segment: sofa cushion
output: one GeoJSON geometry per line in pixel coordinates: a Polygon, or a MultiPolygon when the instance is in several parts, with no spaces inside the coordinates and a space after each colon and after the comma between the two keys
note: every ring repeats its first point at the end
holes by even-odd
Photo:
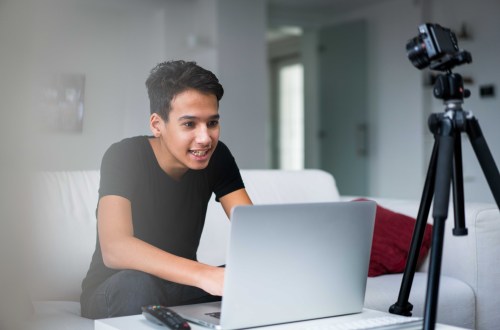
{"type": "MultiPolygon", "coordinates": [[[[377,204],[376,216],[372,246],[370,258],[369,272],[368,276],[372,277],[387,274],[400,273],[404,271],[415,224],[415,218],[390,210],[377,204]]],[[[429,251],[431,243],[432,225],[427,223],[418,258],[418,265],[420,265],[426,257],[429,251]]],[[[353,201],[361,201],[366,199],[360,198],[353,201]]]]}

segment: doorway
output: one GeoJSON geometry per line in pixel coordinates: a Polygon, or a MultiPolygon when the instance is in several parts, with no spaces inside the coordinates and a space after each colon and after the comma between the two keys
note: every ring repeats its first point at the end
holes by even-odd
{"type": "Polygon", "coordinates": [[[304,168],[305,160],[305,149],[304,104],[304,68],[301,57],[299,48],[300,42],[300,34],[295,31],[293,35],[286,35],[280,39],[275,40],[269,44],[271,88],[272,145],[272,168],[288,170],[300,170],[304,168]]]}

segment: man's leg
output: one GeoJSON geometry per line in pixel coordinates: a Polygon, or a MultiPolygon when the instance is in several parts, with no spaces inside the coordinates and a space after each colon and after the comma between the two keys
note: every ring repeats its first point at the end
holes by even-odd
{"type": "Polygon", "coordinates": [[[123,270],[111,276],[105,281],[91,294],[88,297],[82,296],[81,303],[81,308],[82,316],[93,319],[113,317],[140,314],[142,306],[154,304],[159,304],[167,306],[171,306],[221,300],[217,297],[212,296],[198,288],[183,285],[163,280],[151,275],[142,272],[130,270],[123,270]]]}

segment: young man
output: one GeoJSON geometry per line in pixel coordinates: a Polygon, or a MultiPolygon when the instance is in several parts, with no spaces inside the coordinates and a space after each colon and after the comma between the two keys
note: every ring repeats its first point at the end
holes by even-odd
{"type": "Polygon", "coordinates": [[[97,210],[97,244],[88,273],[82,284],[81,307],[82,315],[89,318],[101,318],[137,314],[141,313],[141,305],[160,304],[170,306],[217,300],[223,293],[224,268],[211,266],[197,262],[196,254],[204,223],[208,202],[213,192],[228,216],[234,206],[252,203],[245,189],[236,163],[228,148],[219,139],[220,132],[218,106],[224,91],[215,75],[192,62],[173,61],[159,64],[152,71],[146,82],[151,107],[150,126],[153,136],[142,136],[125,139],[112,145],[104,155],[101,166],[101,177],[97,210]]]}

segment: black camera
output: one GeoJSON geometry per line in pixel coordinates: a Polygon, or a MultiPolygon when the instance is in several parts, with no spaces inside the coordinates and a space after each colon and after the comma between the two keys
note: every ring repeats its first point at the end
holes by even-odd
{"type": "Polygon", "coordinates": [[[449,29],[436,24],[427,23],[419,26],[419,35],[409,40],[406,46],[408,57],[412,64],[419,69],[423,69],[429,66],[432,70],[447,71],[457,65],[464,63],[470,63],[472,60],[470,53],[459,50],[457,39],[455,34],[449,29]]]}

